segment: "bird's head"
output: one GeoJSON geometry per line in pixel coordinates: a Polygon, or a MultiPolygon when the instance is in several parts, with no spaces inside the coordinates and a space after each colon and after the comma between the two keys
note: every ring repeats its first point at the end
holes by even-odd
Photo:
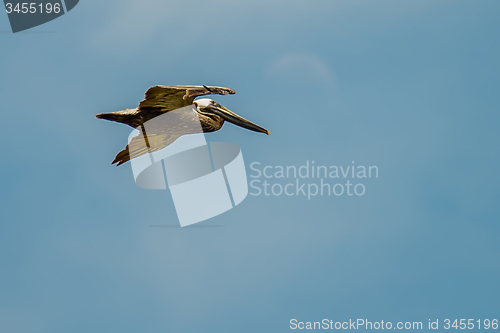
{"type": "Polygon", "coordinates": [[[269,135],[269,131],[243,118],[216,102],[210,99],[204,98],[206,99],[199,99],[193,102],[198,113],[208,116],[212,115],[216,115],[229,122],[242,127],[253,131],[265,133],[269,135]]]}

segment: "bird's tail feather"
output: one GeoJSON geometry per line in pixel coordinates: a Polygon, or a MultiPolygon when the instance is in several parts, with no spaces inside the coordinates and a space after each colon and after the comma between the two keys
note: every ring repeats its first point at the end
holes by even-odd
{"type": "Polygon", "coordinates": [[[135,122],[135,117],[133,117],[134,112],[138,111],[136,110],[138,109],[126,109],[124,110],[115,112],[107,113],[103,113],[95,115],[96,118],[101,119],[123,123],[129,125],[136,128],[137,124],[135,122]]]}

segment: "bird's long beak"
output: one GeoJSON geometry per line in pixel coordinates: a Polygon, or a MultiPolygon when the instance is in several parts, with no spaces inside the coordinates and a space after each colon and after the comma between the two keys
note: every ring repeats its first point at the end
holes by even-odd
{"type": "Polygon", "coordinates": [[[219,106],[211,106],[210,108],[213,113],[234,124],[253,131],[265,133],[269,136],[269,131],[245,119],[231,111],[223,106],[217,107],[219,106]]]}

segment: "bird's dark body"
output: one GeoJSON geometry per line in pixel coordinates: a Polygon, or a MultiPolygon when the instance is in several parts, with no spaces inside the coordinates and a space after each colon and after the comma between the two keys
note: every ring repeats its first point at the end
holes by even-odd
{"type": "MultiPolygon", "coordinates": [[[[128,109],[112,113],[100,114],[98,119],[103,119],[123,123],[137,129],[139,127],[148,121],[161,115],[169,111],[163,111],[157,108],[149,108],[145,110],[140,110],[136,109],[128,109]]],[[[219,130],[224,125],[224,119],[216,115],[212,115],[208,116],[200,114],[197,114],[199,121],[202,126],[203,132],[211,132],[219,130]]]]}

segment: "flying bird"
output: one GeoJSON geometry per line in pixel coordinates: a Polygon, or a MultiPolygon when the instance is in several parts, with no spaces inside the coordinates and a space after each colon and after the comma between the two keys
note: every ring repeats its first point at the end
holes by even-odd
{"type": "Polygon", "coordinates": [[[125,148],[117,154],[112,163],[118,166],[136,157],[165,148],[181,136],[200,132],[200,123],[202,132],[212,132],[221,129],[225,121],[229,122],[253,131],[265,133],[269,135],[269,131],[243,118],[216,102],[208,98],[193,100],[199,96],[214,94],[224,95],[235,94],[234,90],[228,88],[202,85],[204,86],[156,86],[148,89],[143,100],[137,108],[108,113],[97,114],[96,118],[123,123],[139,130],[139,134],[133,138],[125,148]],[[147,134],[144,126],[146,122],[170,111],[172,116],[168,123],[160,121],[147,123],[147,134]],[[179,109],[183,111],[179,113],[172,112],[179,109]],[[192,108],[183,108],[191,104],[192,108]]]}

